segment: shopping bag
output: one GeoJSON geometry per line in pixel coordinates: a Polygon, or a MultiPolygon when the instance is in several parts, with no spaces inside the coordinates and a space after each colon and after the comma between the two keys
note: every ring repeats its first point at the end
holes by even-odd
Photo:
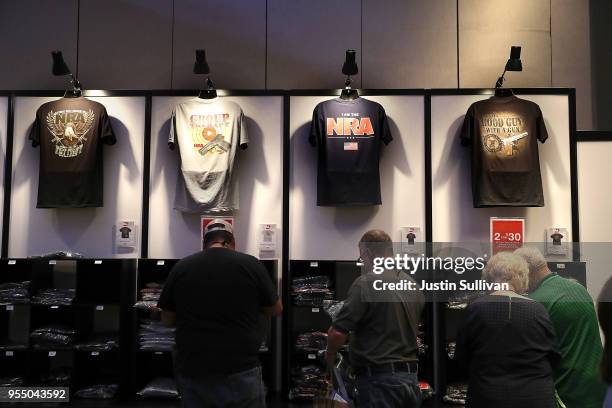
{"type": "Polygon", "coordinates": [[[325,389],[321,391],[321,394],[316,397],[313,402],[313,408],[352,408],[353,405],[348,396],[341,373],[340,369],[334,368],[329,376],[331,378],[327,381],[327,385],[325,389]]]}

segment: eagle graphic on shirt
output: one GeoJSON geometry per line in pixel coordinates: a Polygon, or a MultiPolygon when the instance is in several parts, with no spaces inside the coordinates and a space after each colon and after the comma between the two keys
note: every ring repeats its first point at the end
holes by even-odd
{"type": "Polygon", "coordinates": [[[83,110],[64,110],[56,112],[52,110],[47,113],[46,118],[47,128],[53,137],[51,143],[55,145],[55,153],[58,157],[67,158],[77,157],[83,152],[83,143],[87,141],[87,135],[92,128],[95,121],[95,115],[92,109],[87,111],[83,110]]]}

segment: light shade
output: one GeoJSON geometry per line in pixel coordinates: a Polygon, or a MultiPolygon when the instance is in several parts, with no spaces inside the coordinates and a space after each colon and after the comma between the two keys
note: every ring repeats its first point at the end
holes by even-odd
{"type": "Polygon", "coordinates": [[[196,60],[194,65],[193,72],[196,74],[208,74],[210,73],[210,69],[206,59],[205,49],[199,49],[197,50],[196,51],[196,60]]]}
{"type": "Polygon", "coordinates": [[[512,46],[510,56],[506,64],[505,71],[522,71],[522,62],[520,58],[521,52],[521,46],[512,46]]]}
{"type": "Polygon", "coordinates": [[[358,67],[356,63],[356,51],[354,50],[348,49],[350,50],[346,50],[346,54],[345,61],[342,68],[342,73],[345,75],[356,75],[358,72],[358,67]]]}
{"type": "Polygon", "coordinates": [[[52,71],[53,75],[58,76],[62,76],[69,75],[71,72],[64,60],[63,56],[61,51],[52,51],[52,56],[53,60],[52,71]]]}

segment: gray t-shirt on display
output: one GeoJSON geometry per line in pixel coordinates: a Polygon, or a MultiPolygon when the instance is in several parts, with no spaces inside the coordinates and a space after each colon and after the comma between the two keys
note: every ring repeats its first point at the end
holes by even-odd
{"type": "Polygon", "coordinates": [[[246,149],[248,138],[242,108],[236,103],[217,98],[209,100],[196,98],[176,106],[172,114],[172,122],[169,139],[170,146],[178,145],[181,159],[181,174],[179,174],[174,209],[185,212],[202,213],[231,212],[238,209],[237,185],[232,179],[234,161],[238,146],[246,149]]]}

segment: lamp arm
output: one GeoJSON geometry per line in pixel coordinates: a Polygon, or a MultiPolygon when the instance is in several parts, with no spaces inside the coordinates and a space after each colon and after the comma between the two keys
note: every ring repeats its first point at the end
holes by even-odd
{"type": "Polygon", "coordinates": [[[505,77],[506,70],[505,68],[502,74],[498,79],[496,83],[495,88],[500,88],[502,87],[505,80],[504,76],[505,77]]]}

